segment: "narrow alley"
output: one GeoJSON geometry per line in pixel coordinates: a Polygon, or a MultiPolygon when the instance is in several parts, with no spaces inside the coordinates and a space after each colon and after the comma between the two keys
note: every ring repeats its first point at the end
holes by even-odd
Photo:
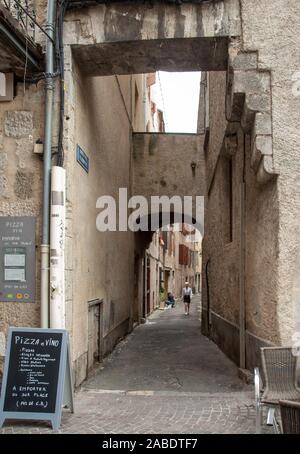
{"type": "MultiPolygon", "coordinates": [[[[190,316],[184,315],[182,302],[178,302],[174,308],[155,312],[146,323],[139,326],[126,338],[120,342],[114,352],[104,360],[89,380],[85,382],[75,397],[76,414],[64,413],[60,433],[175,433],[255,433],[255,418],[253,392],[253,385],[246,385],[237,377],[237,368],[218,348],[215,344],[200,334],[199,309],[200,297],[194,297],[190,316]]],[[[52,431],[47,424],[41,422],[38,426],[23,422],[6,425],[0,433],[46,433],[52,431]]]]}
{"type": "Polygon", "coordinates": [[[300,131],[300,1],[265,0],[0,0],[0,434],[117,434],[181,434],[226,434],[300,433],[300,166],[299,153],[300,131]]]}

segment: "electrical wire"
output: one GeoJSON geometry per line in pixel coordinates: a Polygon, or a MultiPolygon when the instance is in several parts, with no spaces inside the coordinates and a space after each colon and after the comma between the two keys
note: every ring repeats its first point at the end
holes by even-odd
{"type": "Polygon", "coordinates": [[[35,73],[35,75],[30,77],[26,77],[26,82],[33,83],[37,83],[42,80],[51,78],[55,78],[59,76],[60,74],[60,72],[58,71],[53,72],[55,73],[49,73],[45,72],[39,73],[35,73]]]}
{"type": "Polygon", "coordinates": [[[126,114],[127,117],[132,131],[134,130],[132,122],[127,108],[126,104],[121,87],[118,76],[116,75],[115,74],[115,79],[117,83],[119,90],[121,96],[122,102],[124,106],[126,114]]]}
{"type": "MultiPolygon", "coordinates": [[[[32,21],[48,38],[54,45],[54,41],[50,36],[40,25],[34,18],[21,3],[17,0],[13,0],[19,8],[23,10],[23,11],[32,21]]],[[[6,4],[8,8],[8,6],[5,1],[5,5],[6,4]]]]}
{"type": "Polygon", "coordinates": [[[159,84],[161,96],[163,108],[164,118],[164,122],[166,129],[168,125],[167,117],[166,108],[164,100],[164,96],[163,93],[161,80],[160,75],[160,71],[157,72],[158,76],[159,84]]]}
{"type": "Polygon", "coordinates": [[[65,91],[64,68],[64,54],[63,31],[64,17],[69,1],[67,0],[61,0],[59,3],[57,18],[57,35],[56,39],[57,45],[56,49],[57,55],[57,62],[58,70],[60,78],[60,99],[59,122],[58,146],[57,157],[57,165],[62,167],[64,163],[64,152],[63,141],[64,123],[65,101],[65,91]]]}
{"type": "Polygon", "coordinates": [[[26,44],[26,55],[24,71],[23,84],[23,93],[25,99],[26,82],[27,65],[28,63],[28,40],[27,36],[25,36],[26,44]]]}

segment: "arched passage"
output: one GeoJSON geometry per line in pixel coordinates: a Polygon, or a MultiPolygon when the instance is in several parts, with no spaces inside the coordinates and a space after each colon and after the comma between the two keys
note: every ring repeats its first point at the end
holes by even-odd
{"type": "Polygon", "coordinates": [[[152,312],[154,308],[164,306],[163,302],[170,290],[179,299],[182,287],[187,278],[195,291],[199,293],[201,286],[201,247],[204,230],[204,218],[196,219],[192,216],[177,213],[171,210],[167,212],[150,213],[140,220],[140,224],[144,226],[148,225],[148,231],[139,231],[135,233],[135,279],[134,284],[135,290],[134,313],[137,322],[152,312]]]}
{"type": "MultiPolygon", "coordinates": [[[[273,159],[270,70],[260,66],[258,52],[244,48],[241,40],[240,1],[231,0],[196,4],[152,6],[148,3],[99,5],[68,12],[65,30],[65,43],[66,81],[69,91],[66,108],[68,119],[65,126],[66,155],[70,154],[78,140],[86,141],[94,153],[101,140],[102,131],[94,121],[98,114],[104,129],[107,114],[110,122],[114,114],[104,92],[97,91],[97,77],[112,75],[109,91],[115,81],[120,89],[117,74],[130,74],[160,69],[177,70],[208,70],[208,78],[203,74],[200,104],[203,108],[200,113],[199,135],[145,134],[133,133],[132,126],[127,124],[123,134],[112,126],[105,131],[112,136],[105,141],[106,155],[94,155],[93,159],[99,171],[97,183],[103,192],[107,186],[111,192],[128,177],[127,183],[132,195],[141,195],[149,201],[151,195],[205,196],[214,200],[209,205],[209,236],[205,247],[207,256],[214,254],[218,257],[215,261],[217,268],[223,262],[235,291],[226,296],[226,305],[218,300],[215,341],[238,363],[245,353],[245,318],[239,315],[245,310],[245,297],[239,283],[245,280],[245,255],[239,230],[242,224],[240,186],[246,179],[253,190],[246,208],[260,218],[257,200],[263,206],[268,205],[263,196],[256,198],[255,193],[267,193],[266,200],[275,200],[276,172],[273,159]],[[77,112],[76,93],[86,86],[90,96],[82,101],[80,108],[84,114],[77,112]],[[87,132],[78,137],[75,120],[76,115],[85,121],[87,132]],[[175,187],[164,168],[166,161],[177,176],[175,187]],[[223,225],[231,225],[236,233],[223,236],[223,225]],[[119,152],[125,142],[128,156],[119,152]],[[258,188],[258,182],[270,186],[258,188]],[[116,169],[117,179],[113,171],[115,165],[116,169]],[[231,186],[235,190],[232,198],[231,186]],[[110,142],[114,146],[108,150],[110,142]],[[224,193],[227,200],[223,204],[224,193]]],[[[262,274],[257,270],[263,268],[259,258],[259,248],[250,250],[251,283],[262,274]]],[[[107,331],[110,335],[116,324],[114,298],[107,296],[107,331]]],[[[259,340],[249,335],[249,368],[257,361],[259,340]]],[[[109,296],[115,289],[110,278],[119,262],[115,258],[115,265],[106,265],[105,291],[109,296]]],[[[143,252],[150,237],[150,232],[135,235],[136,248],[143,252]]],[[[256,228],[248,228],[250,238],[264,238],[265,230],[262,223],[256,228]]],[[[260,334],[265,321],[256,322],[250,314],[253,332],[260,334]]],[[[68,191],[70,212],[76,203],[76,191],[68,191]]],[[[130,118],[131,110],[127,102],[127,110],[122,119],[122,127],[130,118]]],[[[125,244],[127,256],[132,254],[133,242],[132,238],[125,244]]],[[[215,296],[219,295],[219,278],[214,280],[215,296]]],[[[129,328],[131,317],[122,326],[122,333],[129,328]]],[[[113,334],[108,349],[115,343],[117,336],[113,334]]],[[[73,175],[73,161],[69,161],[70,174],[73,175]]],[[[129,293],[130,274],[125,287],[129,293]]],[[[118,276],[124,276],[124,266],[118,276]]],[[[111,246],[104,241],[104,249],[111,246]]],[[[116,95],[110,90],[111,100],[116,95]]],[[[223,290],[228,294],[228,288],[224,285],[223,290]]],[[[277,247],[272,245],[272,255],[277,247]]],[[[121,293],[115,300],[122,300],[121,293]]],[[[72,241],[66,247],[73,248],[72,241]]],[[[85,195],[88,188],[82,187],[85,195]]],[[[272,268],[274,275],[278,271],[272,268]]]]}

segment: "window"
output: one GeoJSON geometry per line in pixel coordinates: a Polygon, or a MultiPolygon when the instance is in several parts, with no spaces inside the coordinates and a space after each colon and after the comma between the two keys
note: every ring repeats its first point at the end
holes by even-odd
{"type": "Polygon", "coordinates": [[[190,251],[188,247],[183,244],[179,244],[179,263],[180,265],[184,265],[186,266],[190,264],[190,251]]]}

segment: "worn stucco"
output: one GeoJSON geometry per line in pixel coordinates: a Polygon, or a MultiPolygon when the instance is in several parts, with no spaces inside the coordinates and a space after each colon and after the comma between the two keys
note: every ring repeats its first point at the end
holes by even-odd
{"type": "Polygon", "coordinates": [[[224,75],[220,73],[209,73],[209,104],[210,118],[209,122],[210,136],[209,145],[205,156],[207,169],[208,193],[205,215],[205,235],[203,245],[203,328],[208,331],[207,323],[211,324],[210,333],[216,341],[235,361],[239,362],[239,344],[240,304],[245,304],[245,326],[250,342],[247,353],[249,367],[253,367],[254,356],[252,340],[257,337],[266,343],[271,342],[280,343],[279,317],[276,308],[280,278],[278,271],[278,208],[277,183],[275,179],[264,185],[259,184],[255,170],[251,164],[252,149],[250,135],[245,133],[238,123],[227,124],[224,114],[226,90],[224,75]],[[244,227],[241,227],[241,184],[245,181],[245,204],[244,227]],[[242,259],[242,233],[244,237],[245,249],[245,260],[242,259]],[[245,289],[244,298],[240,284],[244,280],[245,289]],[[232,171],[228,169],[232,160],[232,171]],[[231,221],[231,236],[229,233],[231,221]]]}
{"type": "Polygon", "coordinates": [[[228,37],[240,36],[240,21],[238,0],[227,0],[216,3],[190,4],[174,5],[157,3],[153,4],[146,2],[104,4],[68,13],[65,28],[65,43],[72,45],[74,54],[82,66],[84,72],[89,75],[100,75],[141,73],[152,72],[158,69],[171,70],[226,70],[228,57],[227,48],[228,37]]]}
{"type": "Polygon", "coordinates": [[[36,269],[32,270],[36,277],[36,303],[30,303],[2,302],[0,297],[0,331],[6,335],[9,326],[39,326],[40,322],[39,277],[40,275],[39,262],[41,230],[42,186],[42,161],[39,155],[33,153],[34,143],[43,136],[43,86],[26,88],[25,93],[23,84],[18,84],[14,101],[0,103],[0,210],[0,216],[36,216],[36,269]]]}
{"type": "MultiPolygon", "coordinates": [[[[293,317],[294,311],[292,297],[293,280],[295,265],[295,259],[300,245],[299,240],[300,186],[299,180],[300,166],[298,157],[298,152],[300,136],[300,119],[299,115],[300,101],[297,91],[297,71],[299,71],[300,59],[299,51],[300,41],[300,3],[294,1],[276,0],[272,2],[265,0],[259,2],[242,0],[243,44],[245,50],[257,50],[259,67],[271,69],[273,147],[274,163],[279,172],[278,181],[279,224],[278,231],[273,230],[274,237],[278,236],[278,249],[276,257],[278,264],[278,274],[274,283],[278,287],[277,304],[276,310],[279,324],[279,338],[282,343],[290,343],[293,329],[293,317]]],[[[275,213],[270,213],[268,227],[272,230],[272,219],[275,213]]]]}
{"type": "Polygon", "coordinates": [[[147,199],[149,206],[151,202],[151,196],[192,196],[195,204],[195,196],[204,196],[206,192],[205,170],[203,152],[203,136],[194,134],[173,134],[169,133],[165,134],[143,134],[135,133],[133,139],[133,160],[134,168],[133,193],[137,195],[143,194],[147,199]]]}
{"type": "Polygon", "coordinates": [[[123,102],[124,98],[129,113],[131,113],[131,77],[119,78],[121,93],[115,76],[104,78],[87,78],[82,75],[80,69],[73,60],[72,65],[74,97],[71,101],[76,108],[73,113],[74,128],[71,133],[73,148],[67,158],[66,164],[67,174],[67,196],[69,216],[67,247],[68,262],[67,281],[67,324],[72,336],[73,359],[75,363],[75,377],[78,385],[85,377],[88,343],[88,301],[99,298],[104,300],[103,315],[104,354],[111,349],[118,338],[126,334],[131,325],[131,309],[133,298],[133,271],[134,255],[133,232],[99,232],[96,227],[96,219],[100,210],[95,207],[98,197],[105,195],[113,196],[118,203],[118,188],[127,188],[130,197],[131,177],[131,127],[123,102]],[[75,148],[78,143],[90,159],[90,170],[87,174],[76,161],[75,148]]]}
{"type": "MultiPolygon", "coordinates": [[[[99,6],[68,13],[65,26],[65,78],[66,96],[64,138],[67,178],[66,297],[66,322],[71,334],[76,385],[85,378],[87,366],[87,300],[104,298],[104,350],[109,351],[117,340],[131,328],[133,291],[134,238],[129,233],[99,234],[95,227],[97,197],[104,194],[115,195],[120,186],[131,188],[134,168],[134,191],[148,196],[167,191],[167,195],[177,195],[179,188],[173,177],[188,183],[179,190],[207,193],[205,227],[203,277],[208,258],[209,299],[215,340],[233,350],[232,358],[238,361],[236,344],[239,333],[240,287],[243,266],[245,275],[245,301],[248,344],[257,350],[259,342],[290,343],[293,330],[295,307],[292,299],[295,271],[295,259],[299,250],[300,164],[297,158],[300,138],[299,89],[300,3],[293,0],[224,0],[224,2],[207,2],[200,5],[167,5],[151,8],[147,4],[99,6]],[[136,129],[141,129],[140,112],[134,117],[133,92],[142,92],[143,78],[119,77],[98,78],[94,76],[153,71],[158,68],[187,70],[203,68],[209,71],[209,125],[210,136],[205,158],[200,158],[204,137],[157,136],[145,135],[135,136],[139,142],[139,154],[133,158],[130,136],[130,120],[136,129]],[[245,263],[241,264],[240,185],[245,178],[245,263]],[[88,175],[76,162],[75,151],[78,142],[90,158],[91,169],[88,175]],[[232,159],[232,237],[229,233],[228,159],[232,159]],[[174,168],[170,176],[170,141],[173,152],[174,168]],[[196,160],[195,176],[191,175],[191,160],[196,160]],[[205,168],[207,185],[202,188],[205,168]]],[[[43,136],[44,91],[42,82],[37,88],[17,86],[17,95],[13,102],[0,104],[0,215],[37,215],[37,295],[39,295],[39,255],[41,215],[42,161],[33,151],[33,143],[43,136]]],[[[39,296],[35,304],[0,303],[0,331],[6,332],[8,325],[39,326],[39,296]]],[[[203,313],[208,304],[206,278],[203,282],[203,313]]],[[[39,21],[44,23],[43,8],[38,13],[39,21]]],[[[56,120],[53,144],[57,139],[56,120]]]]}
{"type": "Polygon", "coordinates": [[[209,153],[205,154],[206,162],[206,168],[207,188],[210,188],[213,178],[215,169],[221,150],[227,125],[225,110],[226,73],[225,71],[211,72],[209,74],[206,91],[207,89],[212,95],[208,97],[208,106],[209,118],[206,127],[209,128],[210,136],[209,153]]]}
{"type": "MultiPolygon", "coordinates": [[[[297,94],[297,78],[299,37],[299,6],[296,2],[277,1],[271,2],[241,1],[242,40],[232,46],[242,55],[233,50],[230,59],[234,62],[233,83],[236,103],[235,112],[228,110],[233,121],[240,121],[246,134],[245,147],[239,146],[235,156],[245,154],[245,290],[246,324],[247,336],[257,340],[247,345],[263,342],[279,344],[290,344],[293,332],[294,318],[297,309],[292,299],[295,260],[299,246],[299,171],[296,157],[299,140],[299,98],[297,94]]],[[[223,75],[210,73],[210,139],[208,153],[206,157],[207,177],[210,192],[207,204],[204,249],[205,262],[210,258],[208,273],[210,285],[210,305],[218,308],[216,313],[233,324],[231,329],[223,322],[218,322],[218,328],[228,333],[228,340],[234,331],[238,337],[239,324],[237,300],[240,270],[240,252],[238,246],[233,259],[231,249],[224,246],[223,250],[218,248],[222,227],[216,227],[218,212],[227,206],[222,203],[224,178],[221,171],[223,158],[218,157],[223,147],[222,132],[225,128],[223,105],[224,94],[220,97],[223,75]],[[235,281],[235,295],[222,285],[225,267],[231,271],[226,282],[235,281]],[[215,124],[221,124],[221,130],[216,131],[215,124]],[[215,270],[214,262],[219,264],[215,270]],[[221,191],[218,196],[215,191],[221,191]]],[[[242,180],[242,168],[233,181],[233,199],[238,198],[239,185],[242,180]]],[[[234,133],[235,125],[226,126],[226,135],[234,133]]],[[[204,302],[208,299],[204,281],[204,302]]],[[[239,222],[237,213],[233,213],[235,222],[239,222]]],[[[221,339],[226,345],[226,336],[221,339]]]]}
{"type": "MultiPolygon", "coordinates": [[[[204,265],[209,261],[207,273],[208,277],[210,310],[225,318],[232,323],[239,324],[239,277],[240,273],[239,264],[240,242],[240,192],[239,188],[243,162],[242,143],[238,151],[236,149],[230,159],[225,153],[224,148],[220,150],[212,184],[206,201],[205,220],[205,234],[203,244],[203,259],[204,265]],[[230,212],[230,177],[232,177],[232,220],[230,212]]],[[[207,308],[207,284],[206,275],[203,271],[203,307],[207,308]]],[[[213,145],[214,133],[210,138],[213,145]]],[[[212,101],[214,92],[212,91],[210,96],[212,101]]],[[[216,136],[218,144],[218,132],[216,136]]],[[[240,141],[244,140],[240,136],[240,141]]],[[[209,86],[214,87],[213,83],[209,86]]]]}

